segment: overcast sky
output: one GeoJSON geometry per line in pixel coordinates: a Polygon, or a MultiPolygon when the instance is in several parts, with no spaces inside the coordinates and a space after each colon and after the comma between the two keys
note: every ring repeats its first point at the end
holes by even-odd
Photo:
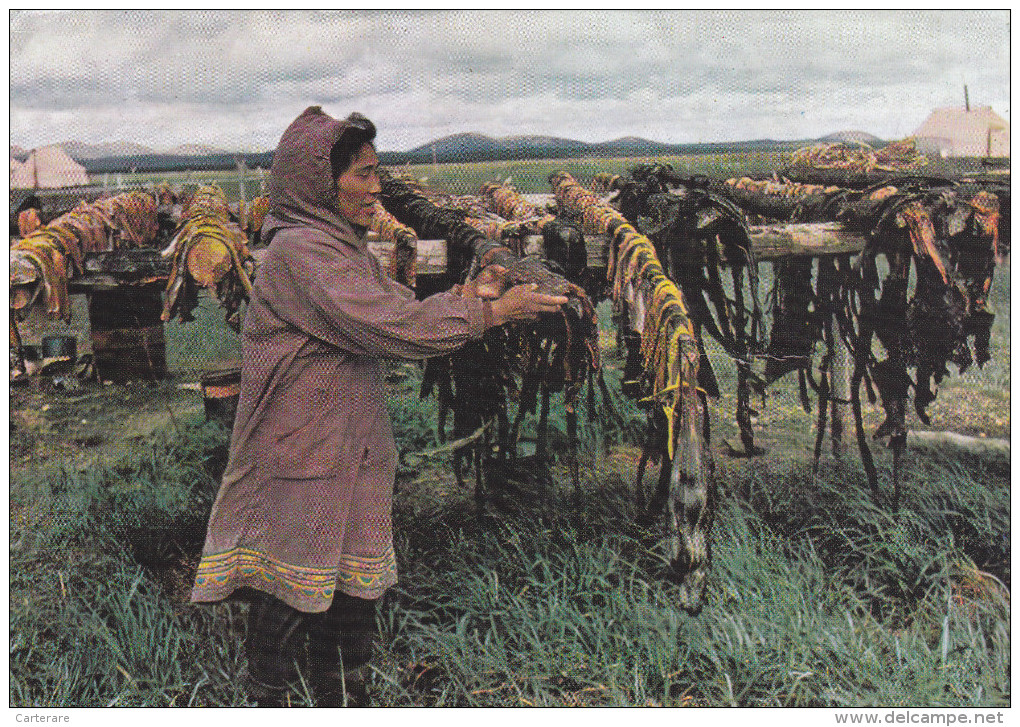
{"type": "Polygon", "coordinates": [[[1009,11],[664,11],[660,12],[454,11],[417,12],[372,10],[295,12],[13,11],[10,17],[10,142],[26,148],[72,139],[86,142],[135,141],[161,150],[182,144],[206,144],[231,150],[262,151],[274,148],[286,125],[308,105],[319,104],[336,117],[358,110],[377,122],[379,150],[405,150],[448,134],[471,131],[492,135],[543,134],[596,142],[632,135],[668,142],[812,138],[840,130],[862,130],[890,140],[910,135],[936,106],[963,105],[963,85],[968,85],[971,105],[988,105],[1009,120],[1009,11]]]}

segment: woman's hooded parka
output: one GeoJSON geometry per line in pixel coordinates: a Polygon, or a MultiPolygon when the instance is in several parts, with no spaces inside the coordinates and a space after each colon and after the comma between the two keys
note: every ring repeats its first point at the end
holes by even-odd
{"type": "Polygon", "coordinates": [[[397,581],[391,529],[391,501],[397,456],[385,400],[382,358],[421,359],[454,351],[484,332],[481,300],[444,292],[418,302],[411,290],[390,280],[367,249],[362,232],[337,215],[337,188],[331,174],[330,151],[345,125],[314,106],[302,113],[285,132],[273,157],[270,192],[272,207],[260,233],[269,246],[259,268],[242,333],[242,381],[228,464],[211,515],[192,595],[193,602],[218,601],[245,585],[269,593],[303,612],[324,612],[336,590],[363,598],[376,598],[397,581]]]}

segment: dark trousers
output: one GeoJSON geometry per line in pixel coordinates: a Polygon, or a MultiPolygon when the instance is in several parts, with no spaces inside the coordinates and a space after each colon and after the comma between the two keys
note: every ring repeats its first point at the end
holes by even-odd
{"type": "Polygon", "coordinates": [[[317,704],[336,706],[340,703],[362,700],[365,690],[366,665],[371,657],[376,630],[375,615],[377,602],[337,593],[329,609],[321,613],[304,613],[268,594],[259,592],[251,607],[248,619],[248,632],[245,646],[248,659],[252,696],[260,703],[271,703],[284,695],[288,689],[298,690],[300,683],[299,673],[305,677],[317,704]]]}

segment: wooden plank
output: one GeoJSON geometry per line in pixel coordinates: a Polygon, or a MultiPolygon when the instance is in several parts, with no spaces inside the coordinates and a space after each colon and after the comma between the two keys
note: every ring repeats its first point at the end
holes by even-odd
{"type": "Polygon", "coordinates": [[[164,288],[168,279],[166,275],[140,278],[125,278],[113,274],[97,273],[90,273],[83,276],[70,280],[68,284],[69,294],[78,294],[99,291],[110,291],[122,288],[128,289],[139,288],[154,284],[164,288]]]}
{"type": "Polygon", "coordinates": [[[1010,440],[969,436],[951,432],[935,432],[910,430],[907,434],[907,445],[913,448],[948,446],[963,449],[974,454],[983,455],[993,455],[1010,456],[1010,440]]]}
{"type": "MultiPolygon", "coordinates": [[[[859,252],[864,248],[865,238],[844,229],[841,223],[794,223],[751,226],[749,233],[754,253],[761,262],[788,256],[813,256],[859,252]]],[[[171,261],[161,257],[158,249],[143,248],[86,254],[85,259],[85,274],[69,280],[70,293],[80,293],[95,290],[112,290],[122,286],[135,287],[158,283],[165,284],[168,278],[171,261]]],[[[447,262],[445,240],[418,240],[417,245],[417,266],[419,275],[445,275],[447,262]]],[[[606,235],[586,235],[589,268],[605,267],[611,239],[606,235]]],[[[394,243],[370,235],[367,239],[368,248],[385,267],[389,265],[394,243]]],[[[529,235],[524,240],[524,254],[541,254],[542,239],[541,235],[529,235]]],[[[267,250],[262,248],[251,250],[257,264],[267,250]]],[[[31,284],[35,280],[18,280],[11,283],[31,284]]]]}
{"type": "MultiPolygon", "coordinates": [[[[416,275],[430,275],[445,274],[447,266],[447,252],[445,240],[419,240],[415,243],[417,252],[416,269],[416,275]]],[[[384,269],[388,269],[393,253],[394,243],[390,241],[376,240],[369,240],[367,244],[369,251],[375,255],[384,269]]]]}
{"type": "Polygon", "coordinates": [[[128,249],[127,248],[107,252],[89,253],[85,256],[85,273],[109,274],[125,278],[137,277],[164,276],[169,275],[170,261],[162,257],[159,250],[151,248],[128,249]]]}
{"type": "MultiPolygon", "coordinates": [[[[789,256],[818,256],[860,252],[864,247],[866,240],[859,235],[846,231],[840,223],[792,223],[755,226],[749,227],[749,235],[754,253],[761,262],[789,256]]],[[[437,274],[445,272],[445,240],[418,241],[418,258],[419,274],[437,274]]],[[[605,267],[609,249],[610,239],[608,235],[585,235],[589,267],[605,267]]],[[[392,253],[393,243],[386,241],[371,241],[368,248],[387,265],[392,253]]],[[[541,253],[542,239],[541,235],[531,235],[524,238],[524,251],[526,255],[541,253]]]]}
{"type": "Polygon", "coordinates": [[[819,256],[860,252],[864,248],[866,241],[862,236],[849,232],[839,223],[796,223],[752,226],[748,229],[753,252],[759,261],[770,260],[790,256],[819,256]]]}
{"type": "Polygon", "coordinates": [[[96,290],[113,290],[123,286],[136,287],[158,284],[166,285],[169,273],[171,261],[161,257],[159,250],[148,248],[137,248],[85,254],[85,274],[69,279],[69,292],[80,293],[96,290]]]}

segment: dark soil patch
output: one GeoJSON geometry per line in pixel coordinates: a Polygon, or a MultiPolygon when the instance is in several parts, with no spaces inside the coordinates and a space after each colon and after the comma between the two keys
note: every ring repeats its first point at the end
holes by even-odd
{"type": "Polygon", "coordinates": [[[9,454],[12,478],[21,470],[60,460],[71,461],[79,467],[86,467],[97,459],[112,460],[145,443],[159,429],[174,426],[179,418],[202,412],[202,396],[195,383],[177,378],[158,383],[134,383],[104,386],[97,383],[85,383],[75,392],[66,392],[40,384],[11,388],[10,393],[10,443],[9,454]]]}

